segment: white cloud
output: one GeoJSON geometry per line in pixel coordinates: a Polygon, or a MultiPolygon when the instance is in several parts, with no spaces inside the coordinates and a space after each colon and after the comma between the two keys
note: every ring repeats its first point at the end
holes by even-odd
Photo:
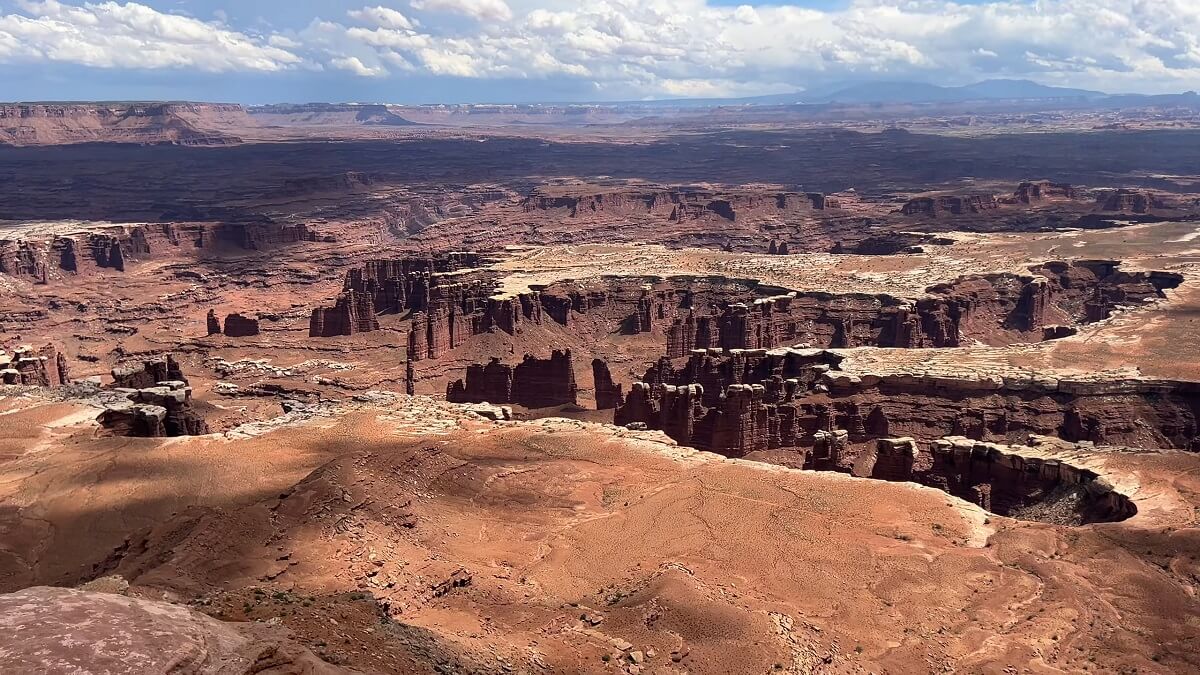
{"type": "Polygon", "coordinates": [[[385,68],[368,66],[355,56],[334,57],[330,63],[334,68],[350,72],[358,76],[365,77],[377,77],[385,75],[389,72],[385,68]]]}
{"type": "Polygon", "coordinates": [[[20,11],[0,15],[0,61],[49,60],[112,68],[188,68],[210,71],[270,71],[323,65],[373,77],[403,73],[466,78],[576,78],[611,96],[756,94],[797,89],[816,82],[847,79],[913,79],[954,85],[992,77],[1030,77],[1041,82],[1117,91],[1180,91],[1200,83],[1200,3],[1195,0],[993,0],[966,5],[944,0],[851,0],[846,7],[824,11],[788,5],[718,6],[699,0],[409,0],[421,23],[387,3],[349,11],[344,26],[336,16],[316,16],[304,30],[258,34],[227,25],[161,12],[136,3],[15,0],[20,11]]]}
{"type": "Polygon", "coordinates": [[[236,71],[278,71],[301,64],[303,59],[288,49],[230,29],[219,23],[208,23],[188,17],[162,13],[141,4],[108,2],[75,6],[51,0],[40,2],[22,0],[18,4],[25,13],[0,15],[0,55],[7,60],[59,61],[103,68],[189,68],[213,72],[236,71]],[[3,47],[14,42],[20,45],[15,49],[3,47]]]}
{"type": "Polygon", "coordinates": [[[513,12],[504,0],[411,0],[410,4],[414,9],[435,12],[443,12],[467,16],[478,20],[497,21],[510,21],[513,17],[513,12]]]}
{"type": "Polygon", "coordinates": [[[380,6],[364,7],[358,10],[352,10],[347,13],[351,18],[383,28],[392,29],[410,30],[415,28],[416,23],[397,10],[380,6]]]}

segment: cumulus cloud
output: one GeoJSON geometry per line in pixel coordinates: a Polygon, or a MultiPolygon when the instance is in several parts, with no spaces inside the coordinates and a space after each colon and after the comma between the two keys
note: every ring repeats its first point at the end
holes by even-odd
{"type": "Polygon", "coordinates": [[[385,69],[380,67],[372,67],[365,65],[359,58],[352,56],[347,56],[343,57],[335,57],[330,61],[330,65],[337,69],[347,71],[362,77],[377,77],[385,75],[389,72],[385,69]]]}
{"type": "Polygon", "coordinates": [[[237,71],[277,71],[302,64],[303,58],[284,46],[233,30],[218,22],[209,23],[188,17],[163,13],[141,4],[108,2],[73,6],[50,0],[39,2],[22,0],[18,3],[24,14],[0,15],[0,56],[9,61],[34,60],[66,62],[102,68],[189,68],[212,72],[237,71]]]}
{"type": "Polygon", "coordinates": [[[383,28],[409,30],[415,28],[415,23],[399,11],[386,7],[376,6],[374,7],[364,7],[358,10],[352,10],[347,13],[351,18],[376,25],[383,28]]]}
{"type": "Polygon", "coordinates": [[[413,0],[401,12],[396,2],[364,6],[340,16],[315,16],[307,28],[265,34],[163,12],[133,2],[82,3],[18,1],[19,13],[0,14],[0,63],[26,59],[63,61],[103,67],[270,71],[307,66],[324,66],[371,77],[413,74],[460,78],[564,78],[580,80],[603,95],[738,95],[796,90],[817,82],[861,79],[910,79],[954,85],[991,77],[1029,77],[1045,83],[1121,91],[1179,91],[1200,82],[1200,3],[1193,0],[989,0],[962,5],[948,0],[853,0],[840,9],[818,10],[782,4],[717,6],[703,0],[413,0]]]}
{"type": "Polygon", "coordinates": [[[513,19],[513,13],[504,0],[411,0],[410,4],[414,9],[435,12],[443,12],[467,16],[478,20],[499,21],[507,21],[513,19]]]}

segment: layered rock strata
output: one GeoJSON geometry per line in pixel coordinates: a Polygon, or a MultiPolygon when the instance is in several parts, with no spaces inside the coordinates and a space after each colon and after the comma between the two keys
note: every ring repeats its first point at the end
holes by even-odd
{"type": "Polygon", "coordinates": [[[935,217],[943,214],[960,215],[966,213],[979,213],[1000,208],[1000,201],[993,195],[940,195],[929,197],[920,197],[912,199],[905,203],[901,209],[902,214],[908,216],[914,216],[918,215],[935,217]]]}
{"type": "Polygon", "coordinates": [[[1143,190],[1121,189],[1102,192],[1096,200],[1102,211],[1139,214],[1146,214],[1165,206],[1162,200],[1153,193],[1143,190]]]}
{"type": "Polygon", "coordinates": [[[759,217],[817,211],[838,207],[837,199],[818,193],[772,192],[732,192],[726,193],[701,189],[631,189],[603,192],[575,193],[548,188],[535,190],[521,203],[525,212],[544,211],[560,211],[572,218],[601,213],[615,215],[660,214],[670,221],[685,221],[708,219],[734,221],[744,217],[759,217]]]}
{"type": "Polygon", "coordinates": [[[998,274],[970,276],[928,288],[926,297],[913,301],[882,295],[813,293],[794,292],[725,305],[721,310],[686,308],[660,294],[648,294],[632,325],[638,333],[653,325],[653,318],[670,323],[666,331],[668,357],[681,357],[694,348],[750,349],[802,343],[835,348],[866,346],[917,348],[959,346],[966,340],[1001,344],[1042,340],[1046,326],[1095,322],[1107,318],[1115,308],[1164,297],[1164,291],[1179,285],[1183,277],[1174,273],[1121,271],[1117,261],[1079,261],[1071,263],[1053,262],[1033,268],[1030,275],[998,274]]]}
{"type": "Polygon", "coordinates": [[[1050,200],[1069,200],[1077,198],[1077,191],[1071,184],[1046,181],[1026,181],[1020,183],[1013,194],[1013,201],[1024,204],[1035,204],[1050,200]]]}

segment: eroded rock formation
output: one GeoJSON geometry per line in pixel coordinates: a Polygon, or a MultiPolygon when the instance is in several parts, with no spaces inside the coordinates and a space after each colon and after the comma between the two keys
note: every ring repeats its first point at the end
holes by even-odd
{"type": "Polygon", "coordinates": [[[48,345],[36,350],[27,344],[16,348],[11,355],[0,349],[0,384],[51,387],[71,382],[68,364],[65,356],[58,352],[53,345],[48,345]]]}
{"type": "Polygon", "coordinates": [[[511,403],[530,408],[538,408],[577,403],[577,391],[573,363],[570,350],[554,350],[549,358],[541,359],[527,354],[519,364],[514,365],[505,364],[495,357],[486,364],[473,364],[468,367],[465,379],[452,382],[447,386],[447,401],[463,403],[511,403]]]}
{"type": "Polygon", "coordinates": [[[98,419],[101,426],[113,435],[131,437],[168,437],[208,434],[209,429],[202,415],[195,410],[192,400],[192,389],[181,381],[160,381],[155,386],[138,389],[117,388],[118,392],[125,394],[127,400],[108,404],[98,419]]]}
{"type": "Polygon", "coordinates": [[[616,215],[659,213],[671,221],[686,221],[710,218],[717,220],[736,221],[743,213],[753,216],[823,210],[827,208],[837,208],[837,201],[819,193],[804,193],[782,192],[775,193],[735,192],[724,193],[700,189],[661,189],[639,190],[635,188],[607,191],[580,192],[576,190],[557,188],[542,188],[533,191],[521,204],[526,212],[560,210],[570,217],[579,217],[587,214],[606,213],[616,215]]]}
{"type": "Polygon", "coordinates": [[[1077,191],[1070,184],[1045,181],[1027,181],[1019,184],[1013,195],[1013,201],[1024,204],[1035,204],[1043,201],[1059,199],[1063,200],[1076,199],[1077,191]]]}
{"type": "Polygon", "coordinates": [[[1165,204],[1153,193],[1145,190],[1119,189],[1103,192],[1098,196],[1098,203],[1103,211],[1139,214],[1147,214],[1158,208],[1162,208],[1165,204]]]}
{"type": "Polygon", "coordinates": [[[379,324],[376,316],[372,297],[368,294],[351,290],[340,294],[333,308],[316,308],[312,310],[309,332],[310,337],[328,337],[353,334],[378,330],[379,324]]]}
{"type": "Polygon", "coordinates": [[[1180,285],[1182,276],[1169,273],[1122,272],[1117,261],[1081,261],[1070,263],[1053,262],[1031,269],[1032,275],[994,274],[964,277],[954,282],[930,287],[927,296],[914,302],[884,295],[813,293],[789,293],[728,304],[721,308],[684,308],[693,298],[676,301],[662,293],[648,294],[639,313],[630,324],[636,333],[651,329],[655,320],[670,322],[666,332],[668,357],[681,357],[693,349],[752,349],[802,343],[835,348],[866,346],[901,347],[954,347],[966,339],[995,344],[1041,340],[1044,326],[1093,322],[1107,318],[1116,307],[1164,297],[1163,291],[1180,285]]]}
{"type": "Polygon", "coordinates": [[[304,224],[290,224],[265,221],[240,222],[171,222],[128,225],[107,225],[88,228],[72,233],[41,232],[33,230],[16,237],[10,235],[0,239],[0,273],[48,284],[53,277],[90,272],[104,269],[124,272],[130,262],[174,255],[193,254],[226,246],[231,246],[247,250],[264,250],[292,243],[329,239],[304,224]]]}
{"type": "Polygon", "coordinates": [[[56,350],[53,345],[47,345],[37,350],[27,345],[18,346],[11,354],[0,350],[0,383],[9,384],[23,384],[27,387],[55,387],[71,382],[71,374],[66,358],[56,350]]]}
{"type": "Polygon", "coordinates": [[[182,371],[178,362],[173,355],[169,354],[163,356],[142,361],[130,365],[120,366],[112,369],[113,387],[131,389],[142,389],[156,386],[160,382],[175,381],[187,384],[188,382],[182,371]]]}
{"type": "Polygon", "coordinates": [[[624,396],[621,385],[614,383],[607,364],[603,359],[593,359],[592,366],[596,405],[598,410],[615,409],[620,407],[624,400],[624,396]]]}
{"type": "MultiPolygon", "coordinates": [[[[348,272],[344,284],[343,298],[353,297],[359,304],[358,319],[361,323],[369,316],[373,326],[377,327],[376,314],[408,314],[411,320],[408,352],[410,361],[438,358],[469,338],[495,329],[517,335],[526,323],[541,324],[542,306],[536,293],[498,294],[498,274],[480,267],[487,261],[477,253],[455,252],[432,257],[416,257],[370,261],[348,272]],[[361,297],[371,300],[368,313],[361,297]]],[[[345,318],[335,317],[333,327],[320,335],[352,334],[338,327],[345,323],[345,318]]],[[[327,312],[331,310],[314,310],[314,332],[318,311],[327,312]]]]}
{"type": "Polygon", "coordinates": [[[914,198],[905,203],[901,209],[902,214],[908,216],[927,216],[936,217],[944,214],[957,215],[968,213],[974,214],[1000,208],[1000,201],[993,195],[940,195],[936,196],[914,198]]]}
{"type": "Polygon", "coordinates": [[[228,314],[225,320],[224,329],[224,335],[231,337],[246,337],[258,335],[260,330],[258,317],[248,317],[238,313],[228,314]]]}

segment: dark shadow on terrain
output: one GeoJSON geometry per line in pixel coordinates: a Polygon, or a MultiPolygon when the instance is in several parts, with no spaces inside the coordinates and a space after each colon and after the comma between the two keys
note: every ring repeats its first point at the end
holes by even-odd
{"type": "Polygon", "coordinates": [[[96,144],[33,148],[0,148],[0,219],[170,220],[185,215],[234,221],[259,215],[251,207],[231,208],[230,204],[278,192],[285,181],[340,174],[349,171],[371,173],[390,183],[465,183],[502,180],[521,190],[557,176],[608,176],[678,182],[770,182],[830,193],[853,187],[867,195],[926,189],[969,175],[978,180],[1016,181],[1039,177],[1094,186],[1139,186],[1171,191],[1180,187],[1162,179],[1128,173],[1184,175],[1195,171],[1195,149],[1200,143],[1200,130],[1067,132],[966,137],[919,134],[894,129],[876,135],[837,129],[776,131],[733,131],[672,137],[645,143],[555,143],[540,139],[497,137],[483,141],[454,139],[375,142],[251,144],[214,148],[96,144]]]}

